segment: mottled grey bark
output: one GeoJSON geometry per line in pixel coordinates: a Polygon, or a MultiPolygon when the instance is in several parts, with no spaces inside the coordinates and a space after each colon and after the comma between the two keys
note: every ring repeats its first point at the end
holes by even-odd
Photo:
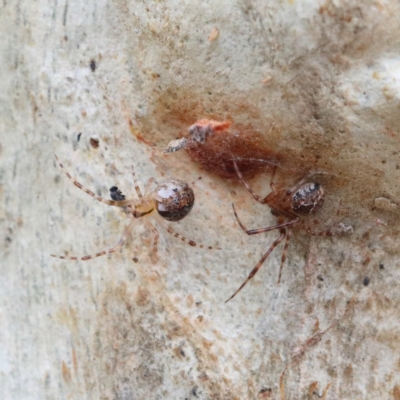
{"type": "MultiPolygon", "coordinates": [[[[4,1],[0,7],[0,200],[1,245],[0,318],[0,385],[3,399],[317,399],[400,399],[400,309],[398,256],[400,117],[400,12],[398,1],[377,2],[367,1],[165,1],[30,2],[4,1]],[[233,200],[244,223],[250,227],[268,226],[276,221],[267,206],[256,203],[243,186],[202,171],[185,152],[163,155],[164,147],[201,117],[244,123],[265,134],[272,146],[292,160],[287,176],[313,159],[313,169],[325,172],[327,201],[324,218],[350,223],[355,233],[341,237],[311,237],[297,231],[290,246],[280,285],[276,285],[282,248],[276,250],[254,278],[233,301],[225,304],[278,234],[274,232],[247,238],[235,222],[230,204],[233,200]],[[78,181],[105,198],[114,184],[130,197],[135,195],[131,174],[133,164],[143,189],[149,178],[177,177],[195,183],[196,205],[189,216],[172,227],[194,241],[220,245],[222,250],[203,250],[183,244],[159,225],[160,241],[157,261],[151,254],[152,235],[140,219],[128,244],[116,254],[84,262],[64,261],[49,257],[53,254],[86,255],[115,245],[122,234],[125,214],[94,200],[71,184],[54,161],[54,152],[78,181]]],[[[268,174],[251,181],[259,193],[269,193],[268,174]]],[[[281,179],[285,180],[285,165],[281,165],[281,179]]]]}

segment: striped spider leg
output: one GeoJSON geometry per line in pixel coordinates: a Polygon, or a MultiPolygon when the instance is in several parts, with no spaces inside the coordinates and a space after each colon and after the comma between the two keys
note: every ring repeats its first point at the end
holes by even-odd
{"type": "Polygon", "coordinates": [[[299,223],[301,218],[315,213],[321,208],[324,202],[324,191],[321,185],[315,182],[306,182],[307,178],[303,179],[291,189],[277,189],[273,183],[276,167],[273,172],[270,183],[272,191],[264,198],[257,195],[243,177],[237,166],[236,161],[233,164],[238,177],[247,189],[252,195],[254,199],[262,204],[267,204],[271,209],[272,214],[278,218],[278,224],[270,227],[248,230],[241,222],[236,212],[234,205],[232,204],[234,214],[237,221],[241,228],[246,234],[251,235],[279,229],[280,235],[273,243],[259,261],[244,282],[226,302],[235,297],[240,291],[254,276],[272,252],[282,241],[286,239],[281,259],[281,263],[279,272],[278,285],[280,281],[283,265],[286,259],[290,240],[293,234],[293,226],[299,223]]]}
{"type": "MultiPolygon", "coordinates": [[[[153,177],[148,181],[144,195],[140,189],[134,171],[132,173],[135,190],[139,199],[127,199],[117,187],[113,186],[110,190],[110,194],[112,201],[97,195],[85,187],[70,175],[56,155],[54,155],[60,167],[66,175],[73,183],[77,187],[97,200],[107,205],[122,208],[128,216],[129,222],[116,246],[98,252],[93,254],[81,257],[73,256],[64,256],[50,255],[53,257],[77,261],[78,260],[90,260],[90,259],[115,252],[122,247],[134,228],[135,220],[147,216],[154,215],[158,215],[161,220],[172,221],[179,221],[189,214],[194,204],[194,193],[190,186],[186,183],[177,179],[170,179],[158,184],[154,191],[149,193],[150,186],[154,181],[153,177]]],[[[154,234],[152,254],[156,253],[159,234],[156,228],[147,220],[145,220],[147,226],[154,234]]],[[[167,231],[192,246],[197,246],[195,242],[186,238],[167,227],[167,231]]],[[[206,246],[199,245],[199,247],[206,248],[206,246]]],[[[213,248],[207,245],[207,248],[212,249],[213,248]]]]}

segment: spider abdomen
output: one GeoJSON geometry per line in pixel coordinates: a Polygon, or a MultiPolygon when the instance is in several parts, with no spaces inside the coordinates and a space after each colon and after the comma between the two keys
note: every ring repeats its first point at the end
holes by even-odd
{"type": "Polygon", "coordinates": [[[317,183],[312,182],[310,183],[306,183],[300,186],[292,196],[291,203],[291,207],[294,213],[304,216],[316,213],[322,206],[324,202],[324,191],[321,185],[317,183]]]}
{"type": "Polygon", "coordinates": [[[171,179],[158,185],[154,193],[154,198],[158,214],[163,218],[169,221],[178,221],[184,218],[192,210],[194,203],[194,193],[190,186],[185,182],[175,179],[171,179]]]}

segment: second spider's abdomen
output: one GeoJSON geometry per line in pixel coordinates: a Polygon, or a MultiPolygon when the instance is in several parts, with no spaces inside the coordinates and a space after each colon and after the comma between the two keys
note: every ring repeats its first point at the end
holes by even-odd
{"type": "Polygon", "coordinates": [[[321,185],[317,183],[306,183],[299,187],[293,195],[292,198],[291,205],[292,209],[296,214],[305,216],[314,213],[321,208],[324,202],[324,191],[321,185]]]}
{"type": "Polygon", "coordinates": [[[178,221],[184,218],[191,210],[194,204],[194,195],[193,191],[188,184],[182,181],[174,179],[175,180],[169,180],[157,186],[154,197],[158,214],[165,219],[169,221],[178,221]]]}

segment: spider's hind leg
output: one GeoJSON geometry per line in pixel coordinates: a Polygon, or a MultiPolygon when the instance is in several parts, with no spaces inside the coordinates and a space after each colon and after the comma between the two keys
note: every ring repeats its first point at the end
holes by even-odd
{"type": "MultiPolygon", "coordinates": [[[[284,240],[287,235],[285,228],[281,228],[280,231],[280,235],[273,243],[270,247],[257,264],[250,273],[247,278],[240,287],[236,290],[232,296],[225,301],[226,304],[228,302],[236,296],[247,283],[251,280],[261,267],[265,261],[276,247],[284,240]]],[[[281,265],[282,267],[283,263],[283,261],[281,265]]]]}
{"type": "Polygon", "coordinates": [[[205,244],[198,243],[190,239],[189,239],[182,235],[178,233],[173,229],[169,226],[165,224],[163,220],[159,219],[159,222],[163,225],[167,232],[176,238],[180,239],[183,242],[193,247],[197,247],[210,250],[221,250],[221,248],[220,247],[204,245],[205,244]]]}
{"type": "Polygon", "coordinates": [[[117,245],[109,249],[103,250],[94,254],[88,255],[82,257],[74,256],[64,256],[50,255],[53,257],[62,259],[78,261],[79,260],[87,261],[87,260],[115,252],[123,246],[126,241],[132,230],[134,225],[135,219],[133,219],[125,230],[117,245]]]}
{"type": "Polygon", "coordinates": [[[284,248],[281,259],[281,263],[279,271],[278,284],[280,283],[283,266],[286,259],[289,245],[290,240],[293,234],[293,230],[290,228],[289,227],[286,236],[286,240],[284,248]]]}
{"type": "Polygon", "coordinates": [[[153,244],[152,249],[150,253],[150,256],[153,263],[157,262],[158,260],[158,246],[159,234],[158,230],[154,227],[152,223],[146,219],[144,220],[145,224],[148,228],[153,234],[153,244]]]}

